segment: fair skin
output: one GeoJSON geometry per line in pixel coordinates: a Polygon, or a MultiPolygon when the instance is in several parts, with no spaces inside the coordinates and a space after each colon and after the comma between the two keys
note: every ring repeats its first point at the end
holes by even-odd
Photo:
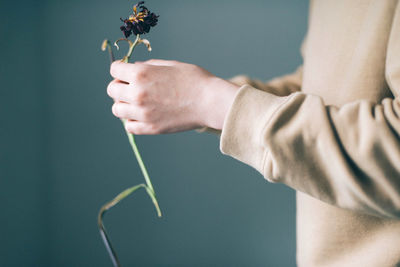
{"type": "Polygon", "coordinates": [[[223,126],[225,118],[239,87],[210,73],[199,66],[176,61],[152,59],[144,62],[126,63],[119,61],[114,62],[111,66],[110,72],[114,80],[110,82],[107,88],[107,93],[115,102],[112,107],[112,111],[115,116],[125,120],[125,127],[128,132],[138,135],[148,135],[170,133],[190,130],[206,126],[221,130],[223,126]]]}

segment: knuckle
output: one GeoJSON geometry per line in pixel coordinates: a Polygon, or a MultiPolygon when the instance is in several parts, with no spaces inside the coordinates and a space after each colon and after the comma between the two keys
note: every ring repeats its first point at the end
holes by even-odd
{"type": "Polygon", "coordinates": [[[115,77],[119,75],[119,67],[118,62],[113,62],[110,67],[110,72],[111,76],[115,77]]]}
{"type": "Polygon", "coordinates": [[[107,94],[111,97],[113,97],[113,92],[114,94],[113,89],[113,83],[112,82],[108,84],[107,89],[107,94]]]}
{"type": "Polygon", "coordinates": [[[146,102],[148,96],[148,92],[147,91],[138,89],[134,98],[135,99],[135,103],[139,106],[143,106],[146,102]]]}
{"type": "Polygon", "coordinates": [[[186,63],[186,67],[192,71],[198,70],[198,66],[194,64],[186,63]]]}
{"type": "Polygon", "coordinates": [[[148,129],[150,134],[157,134],[161,133],[161,129],[160,128],[157,124],[153,123],[154,124],[149,124],[148,129]]]}
{"type": "Polygon", "coordinates": [[[137,135],[141,135],[146,134],[146,132],[143,128],[143,125],[138,124],[134,122],[130,122],[132,123],[127,123],[125,126],[126,130],[130,133],[137,135]]]}
{"type": "Polygon", "coordinates": [[[136,73],[136,77],[137,81],[142,82],[146,81],[146,80],[148,76],[146,72],[142,70],[141,70],[136,73]]]}
{"type": "Polygon", "coordinates": [[[135,88],[130,84],[124,89],[126,90],[121,91],[120,96],[123,101],[130,103],[133,101],[134,101],[134,96],[135,88]]]}
{"type": "Polygon", "coordinates": [[[153,117],[153,114],[152,110],[147,109],[143,109],[142,112],[142,117],[144,121],[151,121],[153,117]]]}
{"type": "Polygon", "coordinates": [[[111,65],[110,70],[110,74],[113,78],[114,76],[115,71],[113,65],[111,65]]]}
{"type": "Polygon", "coordinates": [[[148,73],[148,68],[144,66],[141,66],[136,72],[136,80],[139,82],[146,82],[149,76],[148,73]]]}
{"type": "Polygon", "coordinates": [[[134,128],[132,124],[128,122],[128,123],[125,124],[125,128],[127,132],[134,134],[136,134],[135,128],[134,128]]]}
{"type": "Polygon", "coordinates": [[[116,103],[115,102],[112,106],[112,113],[116,116],[118,116],[118,104],[116,103]]]}

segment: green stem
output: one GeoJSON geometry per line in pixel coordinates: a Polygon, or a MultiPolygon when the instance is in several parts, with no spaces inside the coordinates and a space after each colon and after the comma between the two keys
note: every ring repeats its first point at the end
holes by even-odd
{"type": "Polygon", "coordinates": [[[109,41],[108,39],[105,39],[102,44],[101,50],[102,49],[103,51],[107,50],[109,54],[110,62],[110,64],[114,61],[114,57],[110,42],[109,41]]]}
{"type": "Polygon", "coordinates": [[[134,135],[130,133],[127,132],[128,138],[131,146],[137,159],[139,165],[145,179],[147,185],[154,193],[154,190],[148,173],[143,161],[140,153],[136,144],[134,135]]]}
{"type": "Polygon", "coordinates": [[[117,204],[132,193],[138,189],[142,187],[146,187],[147,186],[143,184],[139,184],[139,185],[134,186],[124,190],[113,199],[101,207],[101,208],[98,215],[98,225],[100,232],[102,238],[108,252],[112,261],[114,266],[120,266],[120,262],[119,261],[116,253],[111,244],[111,242],[107,234],[107,232],[103,223],[103,218],[107,210],[108,210],[117,204]]]}
{"type": "Polygon", "coordinates": [[[151,180],[148,173],[141,156],[135,141],[134,135],[128,132],[126,132],[130,143],[135,155],[143,175],[145,179],[146,184],[145,188],[147,192],[151,198],[155,207],[157,211],[157,215],[160,217],[162,216],[161,211],[159,207],[158,202],[156,199],[156,197],[154,189],[152,185],[151,180]]]}
{"type": "Polygon", "coordinates": [[[133,52],[135,47],[140,43],[140,37],[139,33],[136,37],[135,41],[132,43],[130,43],[128,52],[126,56],[125,55],[123,59],[122,60],[123,62],[128,63],[129,60],[133,52]]]}
{"type": "MultiPolygon", "coordinates": [[[[126,189],[116,196],[115,198],[104,205],[101,208],[98,215],[98,224],[101,236],[112,261],[114,266],[118,267],[121,266],[116,253],[113,248],[103,223],[103,218],[107,210],[118,204],[121,201],[140,188],[144,188],[151,199],[156,209],[158,217],[162,216],[151,180],[144,163],[138,148],[135,141],[134,135],[126,131],[129,141],[138,163],[145,180],[146,184],[140,184],[126,189]]],[[[127,55],[121,60],[127,64],[133,52],[135,47],[142,42],[143,42],[138,34],[134,42],[127,39],[118,39],[115,43],[118,49],[118,41],[123,40],[127,41],[129,44],[129,49],[127,55]]],[[[103,52],[107,48],[110,55],[111,64],[114,59],[112,52],[111,47],[108,40],[104,40],[102,47],[103,52]]],[[[123,124],[125,124],[125,120],[121,120],[123,124]]]]}
{"type": "Polygon", "coordinates": [[[110,61],[113,62],[114,61],[114,57],[111,46],[109,44],[107,47],[109,53],[110,61]]]}
{"type": "MultiPolygon", "coordinates": [[[[147,186],[146,189],[147,192],[151,198],[155,207],[157,211],[158,216],[160,217],[162,216],[155,193],[150,177],[144,163],[138,148],[136,144],[134,135],[126,131],[130,144],[135,155],[145,180],[147,186]]],[[[129,60],[136,46],[141,43],[140,35],[137,35],[135,41],[129,43],[129,49],[127,55],[121,60],[127,63],[129,60]]],[[[123,120],[123,124],[125,124],[124,122],[123,120]]]]}

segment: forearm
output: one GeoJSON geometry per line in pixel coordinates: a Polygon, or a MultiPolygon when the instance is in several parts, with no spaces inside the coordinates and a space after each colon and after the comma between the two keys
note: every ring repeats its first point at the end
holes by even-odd
{"type": "Polygon", "coordinates": [[[240,87],[240,86],[218,77],[214,77],[209,80],[207,87],[202,90],[203,96],[202,98],[204,102],[202,104],[203,110],[201,111],[204,115],[203,126],[217,130],[221,130],[223,126],[225,118],[231,106],[236,94],[240,87]]]}
{"type": "Polygon", "coordinates": [[[292,93],[296,92],[301,91],[301,87],[303,75],[303,67],[301,64],[294,72],[277,77],[274,78],[267,81],[263,81],[258,79],[249,78],[251,77],[244,75],[238,75],[230,79],[231,82],[240,86],[247,84],[257,89],[279,96],[286,96],[292,93]]]}
{"type": "Polygon", "coordinates": [[[380,104],[375,105],[366,101],[358,101],[347,104],[340,108],[325,105],[321,97],[300,93],[296,93],[286,97],[280,97],[246,86],[239,91],[225,121],[221,138],[221,151],[256,168],[268,181],[283,183],[295,189],[332,204],[344,208],[385,217],[400,217],[400,119],[400,105],[398,99],[386,99],[380,104]]]}
{"type": "MultiPolygon", "coordinates": [[[[292,93],[297,92],[301,90],[302,77],[303,73],[303,66],[301,65],[292,73],[287,74],[270,80],[265,82],[257,79],[252,79],[245,75],[238,75],[231,78],[229,82],[237,86],[241,87],[245,85],[249,85],[253,87],[262,91],[267,92],[279,96],[286,96],[292,93]]],[[[221,134],[221,127],[216,128],[208,126],[204,126],[196,130],[199,132],[205,132],[205,131],[217,134],[221,134]]],[[[219,100],[221,96],[214,96],[214,100],[219,100]]],[[[213,103],[213,105],[218,105],[218,103],[213,103]]],[[[232,101],[228,102],[232,104],[232,101]]]]}

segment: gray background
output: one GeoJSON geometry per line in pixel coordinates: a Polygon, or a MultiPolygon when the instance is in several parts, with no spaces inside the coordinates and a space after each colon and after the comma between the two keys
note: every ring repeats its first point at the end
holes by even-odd
{"type": "MultiPolygon", "coordinates": [[[[134,2],[125,0],[113,1],[1,1],[0,6],[0,124],[0,201],[2,210],[0,220],[0,266],[110,266],[111,264],[98,232],[96,218],[99,207],[126,187],[143,182],[142,178],[120,123],[111,113],[112,101],[106,96],[106,86],[110,80],[107,54],[99,51],[103,38],[114,40],[121,37],[119,17],[127,17],[134,2]]],[[[257,172],[244,164],[222,155],[219,150],[219,138],[212,134],[192,132],[157,136],[138,136],[137,140],[151,175],[164,216],[159,220],[146,194],[142,190],[108,213],[105,222],[123,265],[154,266],[295,266],[295,204],[294,191],[281,185],[270,184],[257,172]]],[[[246,1],[172,1],[150,0],[145,4],[153,11],[161,15],[159,24],[147,37],[152,41],[153,51],[149,54],[142,46],[135,51],[136,60],[152,58],[175,59],[200,65],[217,75],[226,78],[241,73],[264,80],[293,71],[301,62],[299,47],[306,31],[308,4],[306,0],[246,1]]]]}

